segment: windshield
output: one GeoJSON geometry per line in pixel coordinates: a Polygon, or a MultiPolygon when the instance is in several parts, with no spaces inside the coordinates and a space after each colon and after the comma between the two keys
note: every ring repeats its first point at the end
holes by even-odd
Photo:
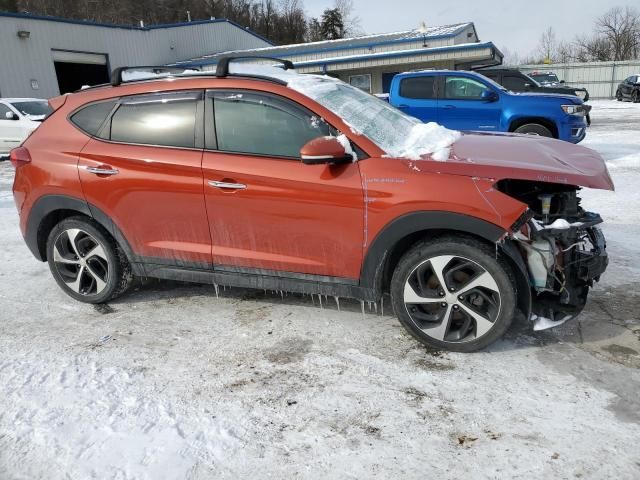
{"type": "Polygon", "coordinates": [[[559,79],[558,78],[555,74],[550,72],[551,73],[534,73],[530,74],[531,77],[537,81],[543,84],[546,83],[559,83],[559,79]]]}
{"type": "Polygon", "coordinates": [[[307,77],[301,75],[294,80],[289,82],[289,86],[311,98],[338,115],[354,130],[366,136],[387,153],[394,154],[400,150],[414,125],[420,124],[420,121],[403,113],[384,101],[347,84],[330,79],[321,80],[316,77],[307,77]]]}
{"type": "Polygon", "coordinates": [[[52,110],[47,101],[41,100],[43,101],[28,101],[12,102],[11,105],[24,115],[27,116],[45,116],[49,114],[52,110]]]}

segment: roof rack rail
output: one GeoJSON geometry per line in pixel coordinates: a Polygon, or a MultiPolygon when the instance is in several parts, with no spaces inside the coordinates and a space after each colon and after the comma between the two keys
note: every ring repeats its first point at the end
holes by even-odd
{"type": "Polygon", "coordinates": [[[265,56],[223,56],[218,60],[216,68],[215,77],[225,77],[229,75],[229,65],[232,61],[241,60],[257,59],[258,60],[267,60],[282,64],[284,69],[284,70],[295,69],[294,64],[290,60],[280,59],[275,57],[265,56]]]}
{"type": "Polygon", "coordinates": [[[119,67],[113,70],[111,77],[111,86],[118,86],[129,81],[144,80],[150,80],[154,78],[154,76],[167,76],[178,75],[188,71],[201,70],[197,67],[181,67],[159,66],[135,66],[133,67],[125,66],[123,67],[119,67]],[[127,72],[134,72],[149,73],[150,77],[142,77],[131,80],[123,80],[123,73],[127,72]]]}

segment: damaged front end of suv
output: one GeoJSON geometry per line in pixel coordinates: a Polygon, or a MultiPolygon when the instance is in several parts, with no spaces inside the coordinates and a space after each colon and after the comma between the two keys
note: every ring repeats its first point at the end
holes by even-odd
{"type": "Polygon", "coordinates": [[[530,318],[534,324],[534,330],[542,330],[559,325],[573,318],[582,311],[586,303],[589,290],[607,268],[608,260],[604,235],[598,226],[603,221],[599,214],[585,211],[581,206],[580,187],[568,185],[522,180],[502,180],[497,183],[496,189],[526,204],[528,209],[514,226],[508,241],[512,241],[526,263],[532,291],[531,314],[530,318]]]}

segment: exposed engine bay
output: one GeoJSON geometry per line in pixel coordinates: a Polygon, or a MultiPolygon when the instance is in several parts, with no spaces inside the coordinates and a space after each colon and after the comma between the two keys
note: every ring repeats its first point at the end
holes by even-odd
{"type": "Polygon", "coordinates": [[[579,314],[585,306],[589,289],[607,268],[608,262],[605,238],[597,225],[603,222],[599,214],[585,211],[580,205],[579,186],[517,180],[502,180],[497,185],[497,189],[506,194],[527,204],[529,209],[513,226],[511,239],[517,246],[527,266],[533,296],[531,319],[534,323],[534,330],[543,330],[563,323],[579,314]]]}

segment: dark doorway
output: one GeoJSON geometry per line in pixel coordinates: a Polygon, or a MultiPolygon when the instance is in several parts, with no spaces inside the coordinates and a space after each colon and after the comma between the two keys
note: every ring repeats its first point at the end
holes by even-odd
{"type": "Polygon", "coordinates": [[[106,65],[63,62],[54,62],[55,69],[60,92],[62,94],[79,90],[83,85],[96,85],[106,83],[110,81],[108,69],[106,65]]]}
{"type": "Polygon", "coordinates": [[[387,73],[383,73],[382,76],[382,87],[383,93],[390,93],[390,90],[391,82],[394,76],[398,74],[400,72],[389,72],[387,73]]]}

